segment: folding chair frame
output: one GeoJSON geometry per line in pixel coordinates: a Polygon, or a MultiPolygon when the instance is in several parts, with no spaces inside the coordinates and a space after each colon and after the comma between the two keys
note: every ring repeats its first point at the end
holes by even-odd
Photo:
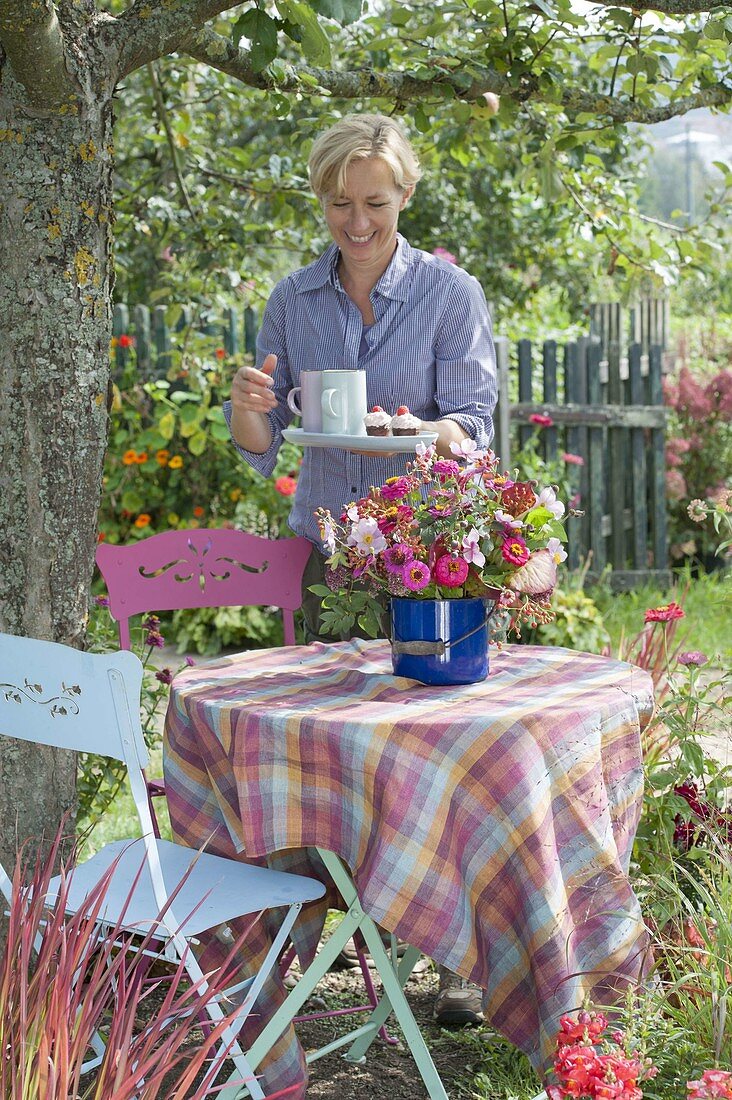
{"type": "MultiPolygon", "coordinates": [[[[0,735],[82,751],[96,751],[123,761],[127,765],[128,779],[142,829],[146,867],[157,912],[145,912],[145,923],[154,928],[153,938],[162,945],[158,956],[185,967],[190,979],[205,993],[210,986],[189,945],[198,933],[236,916],[257,916],[274,905],[287,911],[257,974],[221,993],[221,998],[242,992],[246,994],[235,1010],[226,1015],[214,996],[206,1003],[207,1015],[215,1025],[228,1020],[209,1071],[212,1084],[226,1058],[231,1058],[252,1099],[266,1100],[250,1061],[237,1040],[238,1035],[270,973],[274,970],[304,901],[314,900],[325,893],[322,884],[304,876],[284,875],[230,861],[242,879],[241,891],[277,881],[278,900],[252,899],[240,911],[230,897],[209,926],[201,922],[201,914],[188,936],[180,931],[192,920],[201,904],[215,897],[221,858],[190,851],[191,866],[187,874],[195,875],[199,861],[208,888],[181,922],[174,912],[179,887],[169,892],[165,885],[161,857],[176,853],[179,860],[184,850],[154,836],[143,771],[148,758],[140,723],[141,661],[127,650],[112,654],[87,654],[56,643],[0,634],[0,652],[5,683],[0,683],[0,735]],[[55,689],[46,692],[41,685],[49,674],[55,689]],[[100,744],[97,739],[103,729],[106,739],[100,744]]],[[[94,883],[102,877],[97,868],[119,848],[119,843],[104,848],[88,862],[75,864],[70,877],[77,876],[79,898],[71,912],[80,910],[94,883]]],[[[141,930],[140,919],[129,916],[126,899],[114,917],[107,910],[100,914],[99,923],[138,935],[141,930]]],[[[12,884],[0,864],[0,889],[10,898],[12,884]]],[[[98,1057],[84,1064],[89,1070],[101,1060],[101,1042],[96,1035],[93,1047],[98,1057]]],[[[120,855],[112,857],[110,883],[119,867],[120,855]]],[[[270,1047],[260,1043],[259,1061],[270,1047]]],[[[123,882],[128,891],[132,884],[131,878],[123,882]]],[[[187,911],[191,899],[183,903],[187,911]]]]}

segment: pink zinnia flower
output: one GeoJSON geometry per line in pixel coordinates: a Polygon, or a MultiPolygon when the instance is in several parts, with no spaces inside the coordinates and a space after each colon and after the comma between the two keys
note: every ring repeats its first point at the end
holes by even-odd
{"type": "Polygon", "coordinates": [[[511,564],[522,565],[528,561],[530,553],[526,544],[520,536],[513,535],[504,541],[501,547],[501,551],[503,559],[511,564]]]}
{"type": "Polygon", "coordinates": [[[456,264],[456,259],[455,255],[440,246],[433,249],[433,255],[451,264],[456,264]]]}
{"type": "Polygon", "coordinates": [[[411,591],[418,591],[427,586],[430,582],[430,570],[424,563],[417,560],[413,560],[404,569],[402,575],[402,579],[405,586],[411,591]]]}
{"type": "Polygon", "coordinates": [[[549,416],[541,414],[531,414],[529,418],[530,422],[540,427],[547,428],[553,426],[554,422],[552,418],[549,416]]]}
{"type": "Polygon", "coordinates": [[[688,651],[679,655],[677,659],[679,664],[686,666],[700,666],[706,664],[708,660],[708,657],[700,651],[688,651]]]}
{"type": "Polygon", "coordinates": [[[381,490],[382,497],[387,500],[397,500],[401,499],[408,494],[411,488],[411,483],[409,478],[404,476],[397,476],[387,479],[381,490]]]}
{"type": "Polygon", "coordinates": [[[469,571],[468,563],[462,558],[446,554],[437,559],[434,568],[435,582],[446,587],[458,587],[464,583],[469,571]]]}
{"type": "Polygon", "coordinates": [[[407,544],[401,543],[397,543],[384,551],[382,557],[388,572],[392,573],[401,574],[405,566],[414,559],[414,553],[412,547],[407,544]]]}
{"type": "Polygon", "coordinates": [[[439,459],[433,464],[432,471],[435,474],[441,476],[455,476],[460,473],[461,468],[456,461],[449,459],[439,459]]]}
{"type": "Polygon", "coordinates": [[[564,452],[562,456],[563,461],[567,464],[579,466],[584,466],[585,462],[584,458],[582,456],[568,452],[564,452]]]}
{"type": "Polygon", "coordinates": [[[667,622],[685,617],[685,613],[681,607],[674,601],[669,604],[647,609],[644,618],[644,623],[659,622],[667,622]]]}

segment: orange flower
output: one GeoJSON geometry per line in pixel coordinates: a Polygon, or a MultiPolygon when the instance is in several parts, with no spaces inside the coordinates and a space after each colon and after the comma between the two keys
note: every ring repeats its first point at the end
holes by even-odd
{"type": "Polygon", "coordinates": [[[288,496],[295,493],[297,483],[295,479],[286,475],[276,479],[274,487],[276,491],[283,495],[288,496]]]}
{"type": "Polygon", "coordinates": [[[237,502],[240,498],[242,494],[242,490],[239,488],[235,488],[230,491],[229,495],[231,502],[237,502]]]}
{"type": "Polygon", "coordinates": [[[156,461],[162,466],[168,465],[169,455],[169,451],[165,449],[161,449],[156,452],[156,461]]]}
{"type": "Polygon", "coordinates": [[[148,514],[143,513],[143,514],[138,515],[133,525],[137,528],[143,528],[149,525],[151,521],[151,516],[148,514]]]}
{"type": "Polygon", "coordinates": [[[168,464],[171,469],[180,469],[183,465],[183,458],[179,455],[175,455],[171,457],[168,464]]]}
{"type": "Polygon", "coordinates": [[[122,458],[123,464],[127,465],[131,465],[137,463],[137,452],[134,450],[127,450],[124,454],[122,458]]]}
{"type": "Polygon", "coordinates": [[[199,518],[203,516],[205,509],[201,506],[195,506],[193,509],[193,515],[199,518]]]}
{"type": "Polygon", "coordinates": [[[110,349],[113,350],[116,348],[119,342],[117,338],[118,337],[113,336],[110,341],[110,349]]]}
{"type": "Polygon", "coordinates": [[[227,353],[225,349],[220,347],[215,350],[215,355],[218,360],[222,360],[226,358],[227,353]]]}
{"type": "Polygon", "coordinates": [[[145,452],[139,452],[136,457],[136,464],[143,464],[147,463],[148,459],[148,454],[145,452]]]}
{"type": "Polygon", "coordinates": [[[101,542],[105,541],[106,537],[106,533],[103,531],[99,531],[97,537],[97,542],[101,542]]]}

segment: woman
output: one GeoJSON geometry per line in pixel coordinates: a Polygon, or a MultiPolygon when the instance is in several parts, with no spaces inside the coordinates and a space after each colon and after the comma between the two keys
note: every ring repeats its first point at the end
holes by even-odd
{"type": "MultiPolygon", "coordinates": [[[[485,298],[478,281],[456,266],[411,246],[397,233],[399,215],[411,199],[421,174],[416,155],[397,120],[382,115],[349,115],[316,139],[308,163],[311,187],[320,202],[333,242],[319,259],[278,282],[268,302],[257,341],[256,367],[241,367],[234,376],[231,400],[223,406],[233,439],[244,459],[264,476],[271,475],[282,440],[281,432],[293,418],[285,399],[304,369],[365,369],[368,403],[392,411],[404,404],[421,420],[421,429],[436,431],[438,453],[451,457],[450,444],[469,438],[484,448],[493,437],[492,415],[497,395],[494,346],[485,298]]],[[[311,540],[314,546],[303,580],[303,607],[307,638],[318,638],[320,602],[307,588],[324,580],[324,557],[314,510],[322,506],[338,516],[346,504],[405,468],[403,457],[365,454],[340,448],[306,449],[289,522],[294,532],[311,540]]],[[[472,1023],[481,1018],[479,995],[442,968],[436,1014],[441,1023],[472,1023]]]]}
{"type": "MultiPolygon", "coordinates": [[[[231,402],[224,407],[234,442],[248,463],[265,476],[271,475],[282,440],[281,431],[292,419],[285,396],[298,382],[301,369],[366,369],[368,403],[392,411],[404,404],[422,421],[422,429],[436,431],[438,452],[450,457],[449,444],[469,437],[484,448],[493,437],[492,414],[497,396],[495,358],[489,314],[480,284],[459,267],[412,247],[397,233],[399,212],[409,203],[421,174],[416,155],[397,120],[379,115],[350,115],[316,139],[308,163],[311,185],[320,202],[334,242],[319,259],[278,282],[269,300],[257,341],[256,367],[240,367],[233,380],[231,402]]],[[[324,580],[323,555],[314,510],[323,506],[338,516],[344,505],[405,468],[403,457],[366,455],[337,448],[306,449],[289,522],[293,531],[310,539],[315,547],[304,579],[303,608],[309,638],[319,636],[319,602],[305,589],[324,580]]]]}

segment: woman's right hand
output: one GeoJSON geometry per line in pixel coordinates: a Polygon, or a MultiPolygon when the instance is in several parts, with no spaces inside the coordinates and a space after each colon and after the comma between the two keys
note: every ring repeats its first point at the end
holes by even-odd
{"type": "Polygon", "coordinates": [[[233,409],[237,412],[266,414],[278,405],[272,389],[273,384],[272,375],[277,363],[277,356],[271,353],[265,357],[260,370],[250,366],[240,367],[233,378],[231,399],[233,409]]]}

